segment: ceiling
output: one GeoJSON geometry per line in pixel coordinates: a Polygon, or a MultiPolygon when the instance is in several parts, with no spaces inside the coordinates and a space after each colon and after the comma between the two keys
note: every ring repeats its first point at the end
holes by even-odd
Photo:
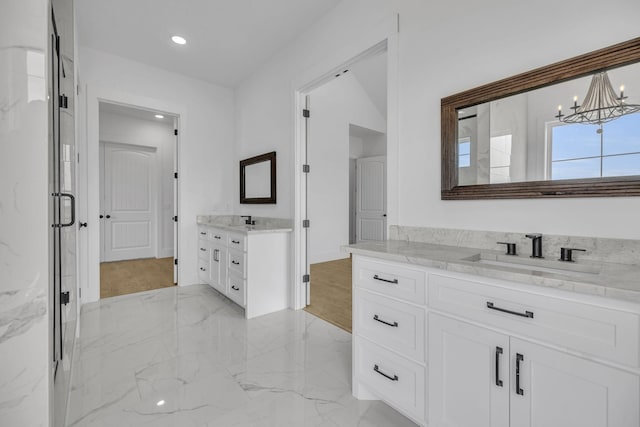
{"type": "Polygon", "coordinates": [[[102,102],[99,103],[99,113],[107,113],[127,116],[130,117],[145,120],[156,122],[163,123],[169,126],[173,126],[175,118],[176,117],[163,112],[158,112],[121,105],[102,102]],[[161,119],[154,117],[157,113],[161,113],[164,117],[161,119]]]}
{"type": "Polygon", "coordinates": [[[349,69],[360,83],[371,99],[371,100],[381,114],[386,118],[387,114],[387,54],[386,50],[374,55],[366,57],[349,66],[349,69]]]}
{"type": "Polygon", "coordinates": [[[103,0],[84,0],[76,2],[77,13],[78,41],[80,46],[93,48],[223,86],[233,87],[249,76],[262,64],[340,2],[339,0],[103,0]],[[170,39],[172,35],[180,35],[186,38],[188,43],[183,46],[176,45],[170,39]]]}

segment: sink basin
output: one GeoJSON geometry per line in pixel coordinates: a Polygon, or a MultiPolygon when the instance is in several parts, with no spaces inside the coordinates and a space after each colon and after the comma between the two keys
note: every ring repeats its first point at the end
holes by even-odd
{"type": "Polygon", "coordinates": [[[513,257],[479,254],[465,259],[480,265],[504,267],[530,272],[542,272],[574,276],[595,275],[600,274],[600,268],[596,265],[586,265],[567,262],[553,261],[541,259],[535,259],[519,257],[513,257]]]}

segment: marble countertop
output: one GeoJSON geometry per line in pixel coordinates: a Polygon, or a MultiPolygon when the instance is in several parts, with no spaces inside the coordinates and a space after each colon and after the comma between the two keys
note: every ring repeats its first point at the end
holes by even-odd
{"type": "Polygon", "coordinates": [[[230,216],[197,216],[197,224],[213,227],[220,229],[245,235],[254,234],[274,233],[289,232],[294,231],[290,224],[286,224],[288,220],[276,219],[271,219],[260,222],[254,225],[247,225],[243,223],[244,219],[238,220],[230,216]]]}
{"type": "Polygon", "coordinates": [[[509,256],[500,251],[394,240],[380,242],[370,242],[344,246],[344,250],[350,253],[369,256],[394,261],[413,264],[450,271],[524,283],[533,285],[556,288],[580,293],[603,296],[631,301],[640,303],[640,266],[602,262],[569,263],[548,259],[533,259],[525,255],[509,256]]]}

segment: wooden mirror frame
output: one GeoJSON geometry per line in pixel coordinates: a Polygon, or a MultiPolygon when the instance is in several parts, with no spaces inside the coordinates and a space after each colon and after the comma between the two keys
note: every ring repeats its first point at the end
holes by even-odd
{"type": "Polygon", "coordinates": [[[606,70],[632,64],[640,61],[640,37],[634,39],[527,72],[446,97],[441,100],[441,157],[442,161],[441,182],[441,200],[487,199],[543,198],[566,197],[595,197],[636,196],[640,195],[640,175],[620,177],[575,179],[551,181],[534,181],[511,183],[458,186],[458,143],[457,139],[458,123],[457,110],[507,97],[562,82],[590,75],[602,70],[606,70]]]}
{"type": "Polygon", "coordinates": [[[276,204],[276,151],[245,159],[240,161],[240,204],[276,204]],[[259,163],[265,162],[270,161],[270,196],[264,197],[247,198],[246,195],[245,167],[259,163]]]}

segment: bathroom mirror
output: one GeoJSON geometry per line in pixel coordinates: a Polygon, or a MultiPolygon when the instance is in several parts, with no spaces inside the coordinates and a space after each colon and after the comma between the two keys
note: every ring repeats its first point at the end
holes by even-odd
{"type": "Polygon", "coordinates": [[[240,161],[240,204],[276,204],[276,152],[272,152],[245,159],[240,161]]]}
{"type": "Polygon", "coordinates": [[[629,41],[447,97],[442,99],[442,199],[628,196],[640,195],[640,38],[629,41]],[[605,100],[605,104],[597,104],[598,97],[605,100]]]}

